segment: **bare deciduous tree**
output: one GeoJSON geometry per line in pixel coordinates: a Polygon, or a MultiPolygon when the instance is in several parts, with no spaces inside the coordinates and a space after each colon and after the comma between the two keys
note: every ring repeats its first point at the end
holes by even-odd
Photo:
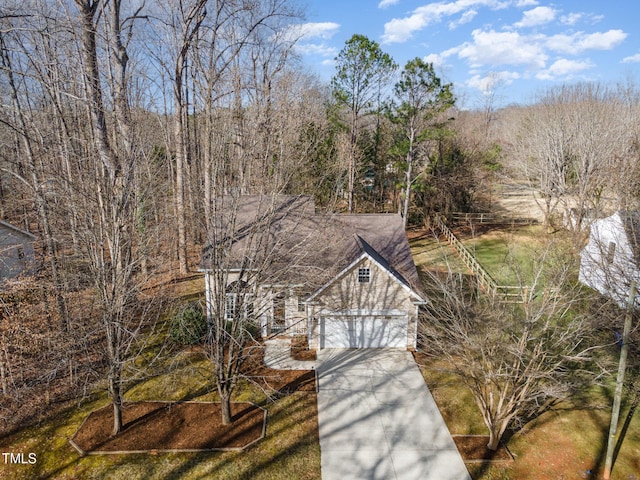
{"type": "Polygon", "coordinates": [[[616,181],[620,171],[631,171],[634,137],[629,108],[625,109],[617,92],[600,84],[577,84],[549,90],[537,104],[511,113],[520,113],[519,129],[506,128],[510,151],[517,158],[516,171],[529,182],[544,215],[545,223],[549,226],[559,206],[573,210],[571,229],[579,232],[582,228],[590,210],[598,212],[607,206],[603,201],[607,195],[618,198],[621,192],[616,181]]]}
{"type": "Polygon", "coordinates": [[[531,289],[525,292],[523,303],[507,303],[499,297],[477,295],[474,288],[462,276],[449,273],[445,279],[434,274],[429,278],[430,303],[424,313],[420,328],[422,348],[426,354],[440,360],[446,369],[458,375],[464,384],[473,394],[489,433],[488,449],[496,449],[505,431],[525,424],[576,391],[592,378],[586,367],[594,352],[589,340],[591,329],[584,317],[574,309],[580,300],[580,294],[569,286],[570,265],[552,259],[551,248],[541,252],[539,263],[535,268],[535,280],[531,289]]]}

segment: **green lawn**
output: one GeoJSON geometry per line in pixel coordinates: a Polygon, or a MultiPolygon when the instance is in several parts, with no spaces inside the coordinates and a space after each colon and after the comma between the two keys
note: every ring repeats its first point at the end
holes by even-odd
{"type": "MultiPolygon", "coordinates": [[[[502,230],[491,230],[486,233],[459,237],[461,241],[475,256],[478,261],[499,285],[527,286],[534,283],[534,275],[538,270],[538,264],[546,249],[548,242],[563,244],[559,236],[549,237],[542,226],[533,225],[513,228],[509,227],[502,230]]],[[[467,269],[453,249],[445,240],[437,240],[433,235],[425,234],[421,236],[414,236],[410,241],[411,250],[418,270],[425,269],[435,271],[450,271],[458,273],[469,273],[467,269]]],[[[549,259],[558,257],[558,246],[546,253],[549,259]]]]}
{"type": "MultiPolygon", "coordinates": [[[[466,464],[474,480],[519,480],[601,478],[595,474],[587,475],[588,470],[601,473],[604,466],[607,438],[610,419],[612,389],[595,388],[573,404],[566,404],[545,414],[508,438],[505,443],[514,456],[513,462],[492,464],[472,463],[466,464]]],[[[444,373],[442,366],[436,362],[425,362],[420,368],[451,433],[465,435],[487,434],[481,415],[470,392],[455,375],[444,373]]],[[[631,480],[640,478],[640,413],[631,409],[627,402],[621,411],[619,432],[624,432],[611,476],[611,480],[631,480]]]]}
{"type": "MultiPolygon", "coordinates": [[[[234,400],[252,402],[262,406],[268,410],[266,438],[243,452],[184,453],[81,456],[68,442],[90,412],[108,404],[107,394],[98,394],[32,426],[0,440],[1,452],[23,453],[26,464],[0,464],[0,478],[32,480],[43,478],[66,479],[121,479],[125,480],[168,479],[206,479],[213,478],[236,479],[320,479],[320,453],[317,418],[317,402],[315,393],[301,392],[269,399],[259,387],[245,383],[238,387],[234,400]],[[36,463],[28,463],[30,453],[36,455],[36,463]]],[[[166,325],[153,335],[138,362],[138,366],[161,351],[160,358],[144,377],[131,384],[125,394],[125,401],[153,400],[168,401],[190,400],[216,401],[216,390],[212,384],[212,365],[198,354],[187,349],[180,352],[161,349],[166,331],[166,325]]],[[[203,285],[202,279],[179,284],[185,298],[192,299],[200,296],[203,285]]]]}
{"type": "MultiPolygon", "coordinates": [[[[268,411],[267,437],[244,452],[224,452],[144,455],[140,454],[122,455],[81,456],[67,442],[90,412],[107,404],[105,395],[73,407],[42,423],[1,440],[0,445],[3,452],[23,452],[28,459],[28,453],[36,453],[37,462],[32,465],[0,465],[0,478],[6,478],[30,480],[40,478],[73,479],[195,479],[214,478],[237,479],[320,479],[320,453],[317,429],[317,408],[316,395],[312,393],[294,393],[268,403],[260,390],[244,386],[237,397],[237,401],[253,401],[263,405],[268,411]]],[[[200,382],[202,372],[191,375],[199,365],[186,365],[169,376],[157,377],[137,385],[126,394],[129,401],[141,399],[174,400],[185,398],[204,401],[216,400],[214,394],[197,395],[210,387],[200,382]]]]}
{"type": "Polygon", "coordinates": [[[499,285],[528,285],[533,283],[533,276],[535,269],[535,261],[539,258],[544,247],[545,236],[543,227],[538,226],[527,226],[508,231],[492,232],[472,238],[461,239],[469,250],[474,253],[478,261],[489,273],[499,285]]]}
{"type": "MultiPolygon", "coordinates": [[[[573,403],[546,413],[506,439],[507,445],[515,458],[513,462],[498,464],[467,464],[474,480],[518,480],[600,478],[594,474],[586,474],[589,470],[601,473],[604,466],[612,400],[613,386],[609,388],[595,387],[573,403]]],[[[558,241],[548,259],[565,264],[575,259],[575,253],[570,252],[571,246],[560,236],[549,238],[541,227],[529,226],[506,232],[493,231],[471,238],[461,239],[500,285],[518,281],[515,271],[520,273],[523,285],[532,281],[533,266],[544,251],[545,241],[558,241]]],[[[432,361],[422,366],[423,375],[452,434],[468,435],[487,434],[480,412],[471,393],[456,376],[445,372],[444,366],[432,361]]],[[[628,399],[621,412],[619,430],[623,432],[612,474],[612,480],[640,480],[640,413],[631,408],[628,399]]],[[[411,241],[412,252],[419,269],[439,270],[447,265],[438,260],[448,246],[419,238],[411,241]]]]}

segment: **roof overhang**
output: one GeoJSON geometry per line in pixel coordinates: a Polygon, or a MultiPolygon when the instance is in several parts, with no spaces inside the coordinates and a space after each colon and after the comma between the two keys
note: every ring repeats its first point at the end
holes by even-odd
{"type": "Polygon", "coordinates": [[[378,261],[371,255],[364,251],[360,256],[341,271],[328,282],[310,296],[305,302],[312,302],[316,297],[320,295],[328,288],[343,277],[364,259],[368,259],[383,271],[387,273],[388,276],[402,287],[409,295],[413,297],[416,302],[427,303],[425,299],[412,288],[401,278],[378,261]]]}

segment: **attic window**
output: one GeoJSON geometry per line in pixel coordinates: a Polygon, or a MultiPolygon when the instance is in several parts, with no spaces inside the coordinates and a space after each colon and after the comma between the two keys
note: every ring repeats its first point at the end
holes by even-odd
{"type": "Polygon", "coordinates": [[[370,268],[359,268],[358,271],[358,283],[369,283],[370,281],[370,274],[371,276],[370,268]]]}
{"type": "Polygon", "coordinates": [[[23,260],[25,257],[24,250],[22,246],[18,246],[17,249],[17,255],[18,259],[23,260]]]}
{"type": "Polygon", "coordinates": [[[613,263],[614,258],[615,254],[616,244],[613,242],[609,242],[606,258],[607,263],[609,264],[613,263]]]}

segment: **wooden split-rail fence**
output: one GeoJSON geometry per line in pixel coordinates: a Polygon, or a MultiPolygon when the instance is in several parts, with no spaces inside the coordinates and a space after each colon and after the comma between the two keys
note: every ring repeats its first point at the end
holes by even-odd
{"type": "Polygon", "coordinates": [[[516,303],[522,303],[531,299],[529,297],[532,293],[530,287],[502,285],[499,285],[480,263],[477,260],[473,254],[455,235],[447,226],[442,218],[436,215],[434,219],[434,223],[446,238],[448,242],[454,249],[465,265],[475,276],[479,288],[487,294],[501,297],[504,301],[516,303]]]}
{"type": "Polygon", "coordinates": [[[455,223],[478,224],[489,224],[512,225],[528,225],[537,223],[536,219],[524,217],[520,218],[514,217],[508,217],[486,212],[475,213],[457,212],[453,212],[448,215],[448,218],[455,223]]]}

